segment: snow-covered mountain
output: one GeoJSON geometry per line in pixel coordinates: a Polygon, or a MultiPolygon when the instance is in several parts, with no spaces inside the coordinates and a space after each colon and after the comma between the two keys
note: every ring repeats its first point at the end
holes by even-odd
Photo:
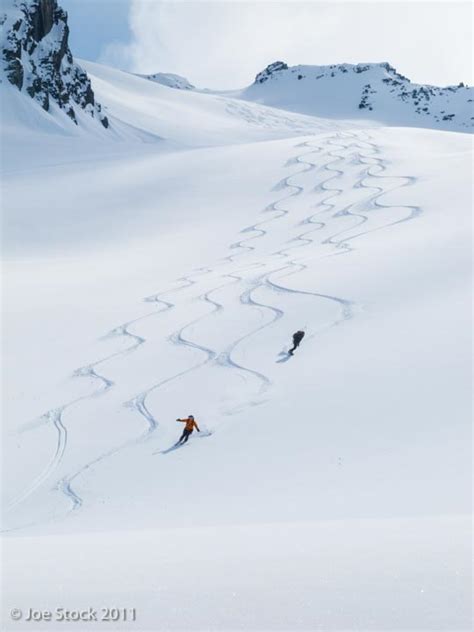
{"type": "MultiPolygon", "coordinates": [[[[281,110],[318,118],[324,126],[327,121],[348,120],[377,124],[418,126],[470,132],[474,125],[474,89],[464,85],[441,87],[413,84],[387,63],[343,64],[324,66],[292,66],[278,60],[256,75],[255,83],[242,90],[219,92],[196,89],[186,78],[170,73],[160,73],[136,76],[159,86],[204,95],[209,103],[224,103],[227,112],[250,122],[262,118],[272,128],[276,117],[282,120],[281,110]],[[275,116],[275,109],[281,113],[275,116]],[[245,105],[254,102],[255,106],[245,105]]],[[[104,115],[102,106],[96,99],[95,93],[102,85],[99,77],[93,86],[85,66],[75,62],[68,44],[69,28],[66,12],[53,0],[5,0],[0,16],[2,28],[1,48],[3,80],[15,87],[25,98],[31,97],[46,111],[53,113],[57,110],[66,114],[76,123],[85,115],[101,122],[107,128],[112,117],[104,115]]],[[[162,116],[165,128],[172,108],[180,117],[178,101],[163,91],[164,103],[155,91],[156,107],[163,107],[162,116]]],[[[133,128],[119,114],[116,137],[129,137],[134,134],[133,128]]],[[[128,111],[143,108],[140,97],[129,94],[127,106],[128,111]]],[[[149,132],[141,128],[135,131],[141,138],[149,132]]],[[[129,83],[122,74],[124,88],[129,83]]],[[[159,118],[153,111],[153,120],[159,118]]],[[[12,105],[15,110],[19,102],[12,105]]]]}
{"type": "Polygon", "coordinates": [[[54,104],[77,124],[78,120],[77,112],[80,110],[101,122],[104,127],[108,127],[108,119],[102,112],[101,105],[96,102],[90,80],[85,72],[74,60],[68,44],[69,30],[66,12],[57,4],[57,0],[4,0],[0,12],[0,22],[2,29],[0,44],[3,77],[24,94],[37,101],[45,111],[50,111],[54,104]]]}
{"type": "Polygon", "coordinates": [[[290,67],[283,62],[279,61],[271,64],[256,76],[255,82],[251,86],[233,95],[260,103],[293,111],[328,118],[360,119],[394,125],[408,125],[465,131],[472,130],[474,126],[474,89],[463,84],[445,87],[415,84],[399,73],[389,63],[341,64],[322,66],[301,65],[290,67]]]}
{"type": "MultiPolygon", "coordinates": [[[[2,421],[2,631],[33,630],[31,621],[11,621],[13,608],[116,608],[137,620],[110,622],[114,629],[203,631],[252,630],[469,630],[471,625],[470,554],[471,484],[471,209],[472,145],[465,114],[438,121],[400,92],[403,80],[386,66],[334,68],[318,79],[309,71],[270,67],[247,90],[225,94],[180,88],[82,60],[80,94],[95,94],[85,110],[69,96],[79,124],[74,125],[51,95],[70,89],[68,53],[57,68],[55,51],[68,29],[61,18],[36,45],[34,31],[45,32],[59,8],[34,0],[15,7],[24,16],[17,35],[33,29],[7,63],[8,80],[2,83],[2,323],[3,394],[2,421]],[[182,418],[192,413],[200,426],[185,446],[177,447],[182,418]],[[303,328],[306,335],[293,357],[288,353],[294,331],[303,328]],[[110,127],[101,127],[95,98],[106,108],[110,127]],[[44,51],[46,75],[31,63],[44,51]],[[26,88],[38,76],[40,90],[31,97],[26,88]],[[50,87],[49,112],[43,108],[50,87]]],[[[423,100],[454,103],[470,90],[459,88],[423,100]]],[[[57,622],[42,621],[35,628],[55,632],[57,622]]],[[[80,629],[103,630],[104,621],[90,621],[80,629]]],[[[79,629],[77,620],[62,629],[79,629]]]]}

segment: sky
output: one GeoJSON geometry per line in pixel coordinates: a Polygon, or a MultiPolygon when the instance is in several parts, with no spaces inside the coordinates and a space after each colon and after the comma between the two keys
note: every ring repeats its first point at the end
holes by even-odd
{"type": "Polygon", "coordinates": [[[198,87],[229,89],[243,87],[251,83],[258,72],[274,60],[282,60],[290,65],[374,62],[387,61],[414,82],[438,85],[456,84],[462,81],[472,85],[472,6],[470,2],[414,0],[399,2],[379,0],[368,2],[353,0],[327,2],[290,0],[283,2],[268,0],[239,1],[227,0],[58,0],[69,13],[71,34],[70,41],[73,54],[78,57],[111,65],[137,73],[171,72],[185,76],[198,87]]]}

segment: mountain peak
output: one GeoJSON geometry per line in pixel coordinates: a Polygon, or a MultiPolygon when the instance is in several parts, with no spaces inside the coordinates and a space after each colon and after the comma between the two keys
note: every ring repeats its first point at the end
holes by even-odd
{"type": "MultiPolygon", "coordinates": [[[[334,78],[337,72],[342,73],[352,72],[359,74],[369,71],[384,71],[392,75],[409,82],[409,80],[398,72],[392,65],[387,62],[350,64],[346,63],[318,66],[314,65],[310,66],[297,66],[289,67],[284,61],[275,61],[270,64],[263,70],[256,75],[254,83],[259,84],[264,83],[270,79],[285,75],[285,71],[292,73],[298,72],[298,69],[313,69],[319,71],[320,74],[319,79],[327,73],[334,78]]],[[[305,75],[298,75],[298,79],[303,79],[305,75]]]]}
{"type": "Polygon", "coordinates": [[[3,64],[3,73],[9,82],[38,102],[44,110],[50,111],[52,101],[77,124],[77,109],[81,110],[100,121],[104,127],[108,127],[108,118],[103,115],[101,107],[95,100],[90,81],[86,73],[74,60],[68,44],[69,30],[66,12],[58,5],[57,0],[6,0],[4,12],[0,20],[2,27],[1,53],[3,64]]]}

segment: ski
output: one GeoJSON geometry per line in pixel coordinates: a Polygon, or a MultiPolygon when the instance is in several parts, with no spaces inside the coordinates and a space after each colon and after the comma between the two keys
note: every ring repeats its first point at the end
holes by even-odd
{"type": "MultiPolygon", "coordinates": [[[[185,446],[185,445],[189,443],[189,442],[190,441],[182,443],[178,442],[167,448],[163,450],[160,450],[153,452],[153,455],[160,454],[167,454],[185,446]]],[[[198,439],[208,437],[212,435],[214,431],[206,431],[202,430],[197,436],[198,439]]]]}

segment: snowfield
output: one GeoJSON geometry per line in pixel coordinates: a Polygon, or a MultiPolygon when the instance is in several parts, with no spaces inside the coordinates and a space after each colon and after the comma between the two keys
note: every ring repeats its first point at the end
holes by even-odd
{"type": "MultiPolygon", "coordinates": [[[[472,145],[469,134],[412,127],[389,127],[363,120],[318,118],[225,96],[175,88],[83,61],[111,129],[97,129],[85,115],[76,129],[59,110],[48,113],[3,83],[3,359],[3,630],[33,630],[32,622],[10,620],[10,608],[136,608],[136,622],[114,622],[115,630],[470,630],[471,189],[472,145]],[[174,419],[193,413],[202,431],[181,448],[169,452],[183,428],[174,419]],[[287,354],[293,332],[303,327],[307,334],[293,358],[287,354]]],[[[99,630],[104,622],[37,624],[37,630],[99,630]]]]}

